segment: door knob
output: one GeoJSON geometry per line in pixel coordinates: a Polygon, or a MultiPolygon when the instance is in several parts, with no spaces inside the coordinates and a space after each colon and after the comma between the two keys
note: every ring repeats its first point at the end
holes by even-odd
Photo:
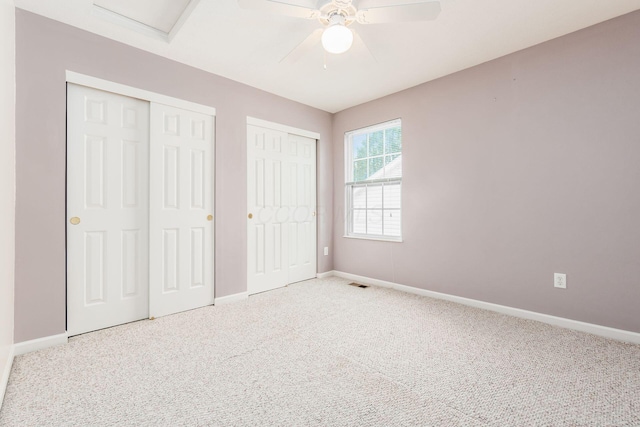
{"type": "Polygon", "coordinates": [[[252,213],[249,213],[248,216],[249,219],[252,219],[253,217],[252,213]]]}
{"type": "Polygon", "coordinates": [[[78,225],[81,221],[79,217],[73,217],[70,219],[70,223],[73,225],[78,225]]]}
{"type": "Polygon", "coordinates": [[[316,217],[314,216],[316,216],[316,212],[314,211],[312,212],[312,216],[316,217]]]}
{"type": "Polygon", "coordinates": [[[208,221],[212,221],[213,219],[213,215],[208,215],[207,218],[208,221]]]}

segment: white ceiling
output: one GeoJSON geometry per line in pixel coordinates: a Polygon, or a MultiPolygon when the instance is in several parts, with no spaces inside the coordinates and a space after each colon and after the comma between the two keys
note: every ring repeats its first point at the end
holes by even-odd
{"type": "MultiPolygon", "coordinates": [[[[490,60],[630,12],[640,9],[640,0],[441,0],[442,12],[436,21],[352,26],[361,36],[375,57],[356,41],[350,51],[341,55],[326,55],[327,70],[323,68],[324,54],[319,44],[295,63],[278,62],[319,26],[319,22],[240,9],[235,0],[201,0],[170,42],[134,31],[92,12],[93,0],[15,0],[16,6],[148,51],[329,112],[335,112],[490,60]]],[[[111,0],[99,0],[104,4],[111,0]]]]}

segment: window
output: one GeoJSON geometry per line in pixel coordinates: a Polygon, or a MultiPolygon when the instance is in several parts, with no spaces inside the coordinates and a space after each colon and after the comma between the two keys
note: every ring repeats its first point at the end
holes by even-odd
{"type": "Polygon", "coordinates": [[[345,156],[346,232],[346,236],[397,241],[401,241],[401,193],[402,171],[402,141],[401,120],[393,121],[345,133],[345,156]]]}

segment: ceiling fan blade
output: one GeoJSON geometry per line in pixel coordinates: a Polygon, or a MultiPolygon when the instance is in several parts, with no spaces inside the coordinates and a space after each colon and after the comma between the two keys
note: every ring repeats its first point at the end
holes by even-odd
{"type": "Polygon", "coordinates": [[[237,0],[240,7],[244,9],[248,9],[259,10],[277,14],[308,19],[314,19],[320,17],[320,11],[315,9],[313,1],[300,1],[296,2],[293,0],[286,1],[270,0],[237,0]]]}
{"type": "Polygon", "coordinates": [[[321,37],[323,30],[322,28],[319,28],[314,31],[283,58],[278,63],[285,63],[292,64],[296,62],[300,59],[310,50],[316,45],[320,43],[321,37]]]}
{"type": "Polygon", "coordinates": [[[376,57],[358,32],[352,29],[352,31],[354,35],[354,44],[363,46],[364,50],[366,50],[372,59],[376,62],[378,62],[377,58],[376,57]]]}
{"type": "Polygon", "coordinates": [[[367,9],[360,9],[356,14],[357,21],[361,24],[373,24],[399,22],[420,21],[435,20],[441,11],[440,1],[423,1],[421,2],[369,8],[367,9]]]}

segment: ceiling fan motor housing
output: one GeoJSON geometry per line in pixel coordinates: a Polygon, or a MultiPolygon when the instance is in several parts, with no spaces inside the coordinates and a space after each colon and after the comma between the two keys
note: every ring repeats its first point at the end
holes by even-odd
{"type": "Polygon", "coordinates": [[[319,9],[320,11],[319,21],[325,26],[329,26],[337,23],[336,20],[341,19],[340,16],[342,17],[341,24],[347,26],[351,25],[355,20],[357,11],[350,0],[333,0],[325,4],[319,9]]]}
{"type": "Polygon", "coordinates": [[[339,9],[347,9],[352,6],[352,0],[332,0],[332,4],[339,9]]]}

